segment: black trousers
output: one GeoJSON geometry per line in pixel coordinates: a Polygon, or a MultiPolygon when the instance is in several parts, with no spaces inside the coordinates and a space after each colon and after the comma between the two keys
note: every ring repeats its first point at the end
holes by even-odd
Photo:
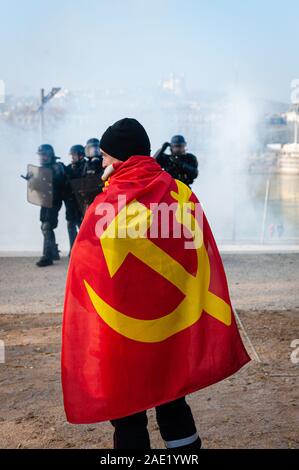
{"type": "Polygon", "coordinates": [[[83,219],[83,215],[81,212],[77,202],[74,197],[69,197],[65,199],[65,207],[66,211],[65,213],[69,238],[70,246],[70,251],[71,251],[79,230],[81,224],[83,219]]]}
{"type": "MultiPolygon", "coordinates": [[[[186,402],[185,397],[155,407],[157,421],[161,435],[167,448],[181,450],[198,450],[201,446],[201,441],[198,435],[190,407],[186,402]]],[[[123,418],[112,420],[111,423],[115,428],[113,437],[115,449],[150,449],[150,439],[147,427],[148,422],[146,410],[123,418]]]]}
{"type": "Polygon", "coordinates": [[[59,256],[57,247],[56,242],[54,230],[58,224],[58,216],[62,203],[60,202],[55,204],[52,208],[41,207],[40,213],[41,229],[44,238],[43,249],[43,257],[44,257],[50,260],[57,259],[59,256]]]}

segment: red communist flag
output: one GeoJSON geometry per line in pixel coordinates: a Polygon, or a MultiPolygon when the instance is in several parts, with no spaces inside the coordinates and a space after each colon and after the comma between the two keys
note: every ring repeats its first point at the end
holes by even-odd
{"type": "Polygon", "coordinates": [[[109,179],[109,183],[88,209],[72,251],[66,287],[63,327],[62,364],[62,382],[67,420],[72,423],[92,423],[126,416],[178,398],[224,379],[234,373],[250,360],[239,335],[232,309],[224,268],[210,227],[200,204],[190,189],[161,169],[153,158],[144,156],[132,156],[127,161],[117,165],[109,179]]]}

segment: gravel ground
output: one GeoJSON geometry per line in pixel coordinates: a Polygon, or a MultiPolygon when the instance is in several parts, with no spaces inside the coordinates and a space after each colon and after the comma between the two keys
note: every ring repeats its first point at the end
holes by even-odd
{"type": "MultiPolygon", "coordinates": [[[[188,396],[188,401],[191,406],[196,423],[205,448],[299,448],[298,424],[299,420],[298,403],[298,366],[290,362],[290,343],[298,326],[298,311],[266,311],[252,312],[238,311],[263,362],[252,361],[234,376],[212,386],[188,396]]],[[[112,448],[112,428],[109,422],[92,425],[71,425],[66,422],[63,408],[60,379],[60,352],[61,314],[52,313],[39,315],[0,315],[0,337],[6,341],[6,364],[0,364],[1,371],[0,388],[0,448],[112,448]]],[[[153,448],[164,448],[155,420],[154,411],[149,410],[149,427],[153,448]]]]}
{"type": "MultiPolygon", "coordinates": [[[[231,295],[235,308],[250,310],[299,308],[299,253],[269,254],[242,254],[236,253],[222,255],[228,279],[231,295]]],[[[0,313],[12,314],[17,313],[39,313],[62,312],[65,281],[68,263],[68,258],[64,257],[53,266],[41,269],[34,266],[37,258],[23,257],[1,257],[0,262],[0,313]]]]}
{"type": "MultiPolygon", "coordinates": [[[[292,340],[299,338],[299,293],[299,254],[223,254],[224,261],[233,302],[262,362],[252,361],[233,377],[193,394],[188,397],[205,448],[299,448],[298,376],[299,364],[293,364],[290,359],[292,340]]],[[[68,259],[64,258],[54,266],[43,269],[36,268],[34,264],[35,259],[26,257],[16,258],[0,258],[0,339],[5,342],[6,363],[0,364],[0,448],[112,448],[112,429],[109,423],[84,426],[74,426],[66,422],[63,408],[60,379],[61,312],[68,259]]],[[[154,417],[154,410],[149,410],[149,426],[153,448],[164,448],[154,417]]],[[[250,348],[245,340],[249,352],[250,348]]]]}

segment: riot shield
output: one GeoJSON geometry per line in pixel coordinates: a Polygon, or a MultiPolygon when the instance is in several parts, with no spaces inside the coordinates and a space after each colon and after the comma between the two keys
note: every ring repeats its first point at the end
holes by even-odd
{"type": "Polygon", "coordinates": [[[88,207],[93,201],[97,195],[101,192],[104,184],[99,175],[87,175],[81,178],[75,178],[70,180],[72,191],[74,195],[83,214],[85,214],[88,207]]]}
{"type": "Polygon", "coordinates": [[[27,182],[27,199],[29,203],[40,206],[48,208],[52,208],[53,202],[53,177],[52,170],[49,168],[40,167],[33,165],[29,164],[27,167],[27,174],[26,178],[27,182]]]}

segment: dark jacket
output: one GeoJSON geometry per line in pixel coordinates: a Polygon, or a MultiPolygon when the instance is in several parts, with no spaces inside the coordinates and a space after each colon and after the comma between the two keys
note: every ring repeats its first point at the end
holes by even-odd
{"type": "Polygon", "coordinates": [[[165,154],[161,148],[155,155],[156,160],[164,170],[168,172],[172,177],[181,181],[189,186],[197,178],[198,174],[198,162],[196,156],[190,153],[187,153],[183,155],[165,154]]]}

